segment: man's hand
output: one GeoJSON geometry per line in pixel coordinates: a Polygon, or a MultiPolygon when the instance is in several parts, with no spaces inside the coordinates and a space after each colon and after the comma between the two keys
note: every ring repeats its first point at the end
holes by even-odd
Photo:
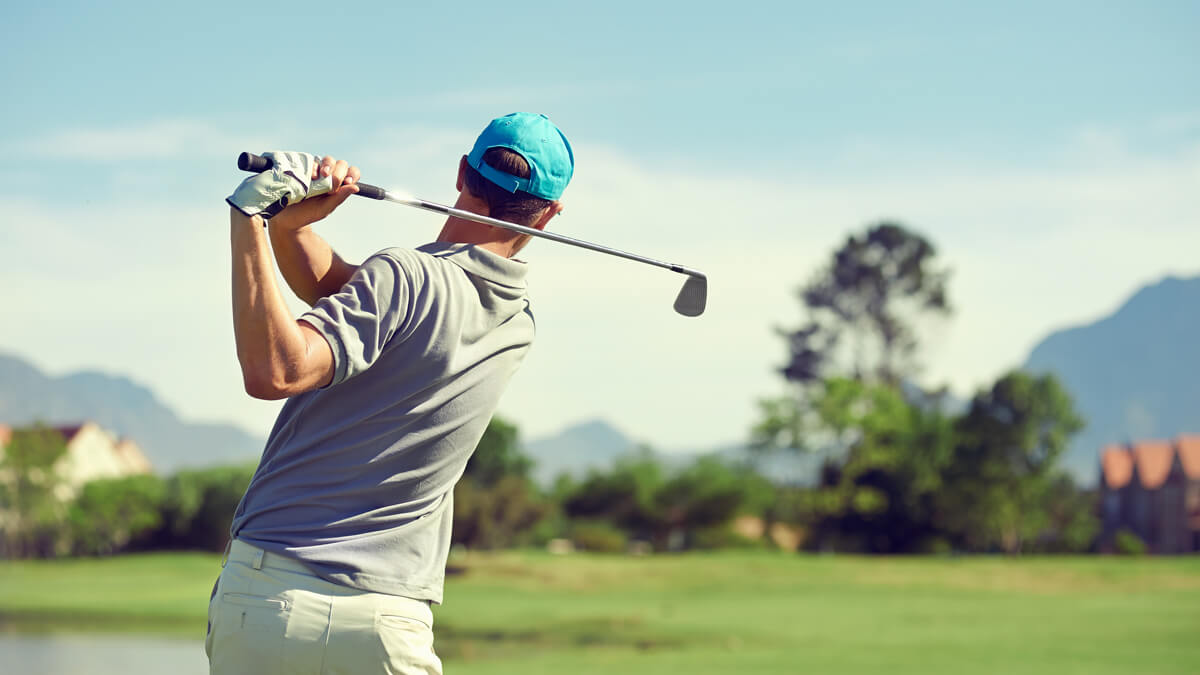
{"type": "Polygon", "coordinates": [[[312,167],[310,179],[314,185],[328,183],[328,193],[293,203],[273,217],[270,222],[273,230],[296,231],[306,227],[326,217],[352,195],[358,192],[357,182],[360,176],[360,170],[343,160],[336,160],[330,156],[326,156],[312,167]]]}
{"type": "MultiPolygon", "coordinates": [[[[342,188],[347,165],[335,185],[333,178],[337,163],[330,156],[322,160],[314,155],[305,153],[272,151],[262,155],[271,160],[273,165],[271,169],[254,175],[244,180],[226,201],[247,216],[261,215],[265,218],[271,218],[284,207],[342,188]]],[[[326,211],[325,215],[350,195],[342,194],[335,204],[326,211]]]]}

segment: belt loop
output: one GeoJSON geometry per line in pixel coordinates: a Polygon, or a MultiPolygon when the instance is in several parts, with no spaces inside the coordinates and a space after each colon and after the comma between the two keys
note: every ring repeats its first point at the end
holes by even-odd
{"type": "Polygon", "coordinates": [[[255,551],[253,560],[252,567],[257,570],[261,570],[263,565],[263,561],[265,553],[263,550],[259,549],[255,551]]]}
{"type": "Polygon", "coordinates": [[[232,543],[232,537],[227,542],[221,562],[221,567],[224,568],[228,561],[230,556],[232,543]]]}

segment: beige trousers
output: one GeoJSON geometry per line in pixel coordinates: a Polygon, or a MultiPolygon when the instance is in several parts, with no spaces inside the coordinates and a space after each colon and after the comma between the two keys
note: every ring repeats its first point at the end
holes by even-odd
{"type": "Polygon", "coordinates": [[[432,613],[428,602],[397,596],[366,592],[325,581],[311,574],[304,566],[292,559],[265,552],[241,541],[233,541],[209,605],[209,626],[206,645],[212,675],[280,675],[441,674],[441,662],[433,651],[432,613]]]}

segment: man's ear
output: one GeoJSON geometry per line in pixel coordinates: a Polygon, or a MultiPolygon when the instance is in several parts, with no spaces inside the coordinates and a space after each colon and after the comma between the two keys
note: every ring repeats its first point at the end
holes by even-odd
{"type": "Polygon", "coordinates": [[[547,206],[542,214],[530,227],[539,230],[544,230],[548,222],[555,216],[559,214],[563,211],[564,207],[562,203],[558,201],[553,201],[547,206]]]}
{"type": "Polygon", "coordinates": [[[466,170],[468,166],[467,160],[467,156],[463,155],[460,160],[456,182],[456,190],[461,193],[465,184],[465,180],[466,170]]]}

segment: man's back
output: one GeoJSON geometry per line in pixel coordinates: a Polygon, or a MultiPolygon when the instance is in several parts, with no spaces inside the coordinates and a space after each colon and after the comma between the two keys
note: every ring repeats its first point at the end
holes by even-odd
{"type": "Polygon", "coordinates": [[[559,198],[574,172],[573,152],[561,131],[543,115],[516,113],[492,120],[459,163],[455,186],[459,195],[434,243],[415,251],[388,249],[357,266],[344,261],[312,227],[358,190],[359,170],[343,160],[289,152],[267,153],[273,169],[245,180],[229,198],[234,336],[246,391],[257,398],[288,398],[234,521],[226,560],[210,600],[207,647],[211,673],[441,673],[433,644],[431,603],[440,602],[453,518],[452,492],[497,406],[501,393],[530,346],[535,328],[525,295],[525,264],[514,259],[531,236],[455,215],[470,212],[541,230],[564,208],[559,198]],[[291,316],[277,283],[272,258],[292,291],[314,308],[297,320],[291,316]]]}
{"type": "Polygon", "coordinates": [[[500,395],[528,349],[535,331],[525,292],[525,264],[470,245],[437,243],[412,251],[389,248],[365,262],[341,292],[323,299],[301,318],[326,337],[334,351],[335,375],[330,386],[290,398],[274,426],[259,468],[236,514],[233,536],[266,550],[297,559],[323,579],[359,589],[440,602],[452,517],[452,490],[499,401],[500,395]]]}

